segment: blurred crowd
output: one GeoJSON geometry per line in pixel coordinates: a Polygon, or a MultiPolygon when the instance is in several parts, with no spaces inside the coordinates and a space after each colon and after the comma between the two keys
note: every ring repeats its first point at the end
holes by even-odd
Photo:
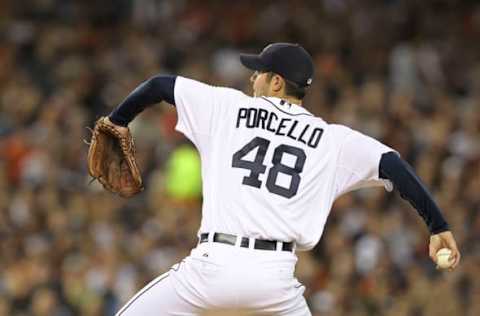
{"type": "Polygon", "coordinates": [[[250,93],[249,74],[238,62],[238,52],[259,52],[266,44],[277,41],[298,42],[313,54],[317,72],[304,106],[327,121],[349,125],[397,149],[411,163],[434,195],[449,222],[464,256],[458,269],[451,273],[437,271],[428,257],[428,230],[413,208],[396,194],[372,188],[340,197],[330,215],[323,238],[312,252],[298,253],[297,277],[308,287],[305,294],[314,316],[364,315],[419,316],[480,315],[480,53],[480,5],[477,1],[443,0],[422,1],[408,0],[215,1],[159,0],[5,0],[0,2],[0,315],[70,316],[77,315],[112,315],[137,290],[185,256],[197,241],[201,202],[198,186],[199,176],[184,176],[181,156],[191,171],[199,172],[191,143],[173,129],[176,122],[175,109],[165,103],[148,109],[131,124],[147,189],[133,199],[123,199],[106,192],[95,183],[90,184],[86,169],[88,129],[98,117],[109,113],[138,83],[158,73],[178,74],[214,84],[230,86],[250,93]]]}

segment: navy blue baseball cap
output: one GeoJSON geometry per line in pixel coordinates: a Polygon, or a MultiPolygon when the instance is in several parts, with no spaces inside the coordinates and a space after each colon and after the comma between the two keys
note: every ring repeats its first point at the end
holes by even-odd
{"type": "Polygon", "coordinates": [[[252,70],[264,72],[272,72],[281,76],[286,80],[298,87],[307,87],[311,85],[314,72],[314,67],[312,58],[308,52],[303,47],[298,44],[288,43],[274,43],[265,47],[260,54],[240,54],[240,62],[246,67],[252,70]]]}

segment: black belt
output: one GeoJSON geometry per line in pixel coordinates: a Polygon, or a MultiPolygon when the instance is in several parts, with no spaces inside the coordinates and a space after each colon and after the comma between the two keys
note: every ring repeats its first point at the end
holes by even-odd
{"type": "MultiPolygon", "coordinates": [[[[254,244],[252,248],[262,250],[273,250],[273,251],[277,250],[277,241],[270,240],[266,240],[254,239],[254,244]]],[[[236,245],[237,236],[229,234],[219,233],[213,233],[213,242],[222,243],[232,245],[236,245]]],[[[286,251],[293,252],[293,242],[281,242],[281,250],[286,251]]],[[[242,237],[239,245],[240,247],[249,248],[250,239],[246,237],[242,237]]],[[[208,238],[209,234],[207,233],[202,233],[200,236],[200,243],[208,242],[208,238]]]]}

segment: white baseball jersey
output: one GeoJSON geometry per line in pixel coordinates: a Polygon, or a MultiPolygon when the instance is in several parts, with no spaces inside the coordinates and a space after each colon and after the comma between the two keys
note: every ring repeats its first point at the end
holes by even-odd
{"type": "Polygon", "coordinates": [[[379,163],[382,154],[394,150],[370,137],[342,125],[330,124],[313,115],[304,108],[273,97],[250,97],[235,89],[210,86],[197,81],[178,76],[175,85],[175,99],[178,115],[177,129],[188,137],[198,149],[201,157],[203,186],[203,214],[199,233],[210,232],[228,233],[240,236],[282,241],[294,241],[299,249],[307,250],[315,246],[321,237],[326,220],[335,199],[345,193],[361,187],[384,186],[391,191],[391,183],[379,177],[379,163]]]}

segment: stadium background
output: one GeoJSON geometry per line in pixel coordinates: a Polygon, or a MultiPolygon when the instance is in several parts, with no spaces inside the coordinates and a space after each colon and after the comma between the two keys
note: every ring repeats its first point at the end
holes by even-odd
{"type": "Polygon", "coordinates": [[[85,159],[87,148],[82,142],[96,118],[109,112],[140,82],[157,73],[173,73],[249,91],[248,72],[241,68],[236,57],[239,51],[257,52],[268,43],[279,41],[299,42],[313,54],[316,65],[316,76],[305,107],[328,121],[349,125],[379,139],[398,150],[414,167],[431,189],[450,222],[464,257],[455,273],[438,273],[427,255],[428,232],[413,208],[397,196],[374,189],[350,194],[336,202],[323,238],[313,252],[299,254],[298,277],[307,287],[306,295],[314,315],[407,315],[411,316],[480,315],[480,193],[480,6],[477,1],[349,0],[295,1],[17,0],[2,0],[0,10],[0,315],[111,315],[135,291],[183,257],[195,243],[200,209],[198,158],[188,141],[172,129],[176,121],[175,109],[165,104],[149,109],[132,123],[147,191],[128,201],[111,195],[88,183],[85,159]]]}

